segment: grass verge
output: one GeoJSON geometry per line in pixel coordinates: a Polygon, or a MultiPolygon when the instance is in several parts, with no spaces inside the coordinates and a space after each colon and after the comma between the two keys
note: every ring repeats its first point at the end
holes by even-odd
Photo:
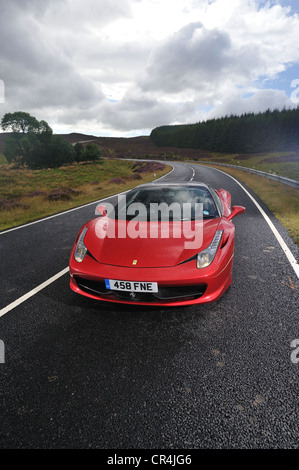
{"type": "Polygon", "coordinates": [[[195,163],[203,163],[207,162],[213,165],[222,164],[226,164],[233,165],[237,167],[244,167],[254,169],[268,173],[285,177],[299,181],[299,153],[291,152],[256,153],[250,154],[231,154],[211,152],[207,153],[204,155],[196,154],[196,150],[189,149],[188,154],[184,156],[182,149],[177,149],[175,153],[167,155],[169,160],[184,161],[192,161],[195,163]]]}
{"type": "Polygon", "coordinates": [[[299,190],[260,176],[248,173],[244,171],[215,165],[207,165],[213,167],[214,167],[233,176],[248,187],[253,190],[256,195],[265,203],[270,210],[290,233],[290,235],[297,245],[299,246],[299,190]]]}
{"type": "Polygon", "coordinates": [[[234,154],[212,154],[213,163],[216,165],[217,163],[223,163],[250,168],[269,173],[275,174],[299,181],[299,154],[292,152],[272,152],[274,153],[248,154],[242,154],[238,155],[234,154]]]}
{"type": "Polygon", "coordinates": [[[74,164],[55,169],[38,170],[14,169],[6,165],[0,168],[0,231],[26,223],[91,202],[101,199],[153,180],[169,172],[172,167],[151,162],[138,163],[116,160],[104,160],[97,163],[74,164]]]}

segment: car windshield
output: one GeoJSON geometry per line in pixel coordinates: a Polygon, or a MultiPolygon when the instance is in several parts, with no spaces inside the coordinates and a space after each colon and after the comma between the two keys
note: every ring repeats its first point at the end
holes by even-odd
{"type": "Polygon", "coordinates": [[[197,220],[201,219],[214,218],[219,216],[214,200],[208,189],[204,187],[199,188],[189,187],[191,188],[181,187],[158,187],[153,185],[153,187],[137,188],[129,192],[117,205],[112,214],[108,214],[110,217],[123,220],[158,221],[172,221],[197,220]]]}

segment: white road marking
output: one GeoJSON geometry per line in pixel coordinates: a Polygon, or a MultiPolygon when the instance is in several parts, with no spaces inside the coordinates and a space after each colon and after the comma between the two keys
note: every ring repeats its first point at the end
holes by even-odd
{"type": "Polygon", "coordinates": [[[288,260],[295,272],[295,273],[299,279],[299,265],[291,251],[268,216],[259,204],[255,199],[237,179],[221,170],[215,168],[211,168],[222,173],[234,180],[243,190],[248,196],[252,201],[258,209],[262,215],[272,231],[281,247],[285,254],[288,260]]]}
{"type": "MultiPolygon", "coordinates": [[[[0,232],[0,235],[6,234],[13,231],[25,228],[32,225],[43,222],[62,215],[84,208],[89,206],[98,204],[98,203],[106,200],[114,196],[115,195],[113,195],[106,198],[96,201],[80,206],[55,214],[46,217],[29,223],[24,224],[20,226],[16,227],[0,232]]],[[[125,192],[124,193],[120,193],[120,194],[124,194],[125,192]]]]}
{"type": "Polygon", "coordinates": [[[193,167],[189,166],[187,167],[192,170],[192,176],[190,180],[190,182],[192,182],[194,178],[195,174],[195,171],[193,167]]]}
{"type": "MultiPolygon", "coordinates": [[[[7,306],[0,310],[0,317],[1,317],[27,300],[51,284],[64,275],[69,271],[69,267],[67,267],[29,292],[25,294],[21,297],[7,306]]],[[[1,232],[0,235],[6,233],[37,223],[47,220],[51,219],[51,218],[77,210],[106,200],[118,195],[126,194],[130,190],[128,190],[121,193],[102,199],[98,201],[86,204],[61,213],[55,214],[46,218],[27,224],[4,231],[6,232],[1,232]]],[[[165,175],[155,180],[155,182],[160,180],[174,171],[174,166],[171,171],[165,175]]]]}
{"type": "MultiPolygon", "coordinates": [[[[172,170],[164,175],[160,177],[159,178],[152,181],[152,184],[154,184],[164,178],[170,175],[175,169],[175,167],[170,163],[166,163],[166,164],[170,166],[172,166],[172,170]]],[[[157,161],[160,163],[164,163],[165,164],[165,162],[161,161],[157,161]]]]}
{"type": "Polygon", "coordinates": [[[35,288],[7,306],[4,308],[0,310],[0,317],[1,317],[13,309],[27,300],[58,279],[64,275],[68,272],[69,272],[69,267],[68,267],[58,273],[35,288]]]}
{"type": "MultiPolygon", "coordinates": [[[[255,199],[251,195],[243,186],[240,182],[230,175],[220,170],[212,168],[228,176],[234,180],[244,191],[256,206],[259,210],[265,219],[274,234],[280,245],[286,255],[298,278],[299,278],[299,266],[295,258],[274,225],[270,219],[255,199]]],[[[39,292],[51,284],[64,275],[69,271],[69,266],[52,277],[29,292],[7,306],[0,310],[0,317],[1,317],[39,292]]],[[[80,208],[88,206],[97,203],[93,202],[70,210],[63,213],[71,212],[80,208]]],[[[6,233],[12,230],[24,227],[24,226],[20,226],[2,233],[6,233]]],[[[31,225],[46,219],[42,219],[39,221],[34,222],[24,225],[31,225]]],[[[62,213],[48,217],[47,219],[49,219],[62,214],[62,213]]],[[[192,181],[195,175],[195,171],[192,167],[193,172],[192,181]]],[[[103,199],[98,202],[108,199],[108,198],[103,199]]],[[[127,192],[126,191],[119,194],[123,194],[127,192]]],[[[162,179],[163,177],[158,179],[162,179]]]]}

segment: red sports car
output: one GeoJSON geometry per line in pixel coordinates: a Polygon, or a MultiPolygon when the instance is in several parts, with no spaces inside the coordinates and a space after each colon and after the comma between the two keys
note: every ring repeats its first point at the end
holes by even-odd
{"type": "Polygon", "coordinates": [[[234,238],[235,228],[230,219],[246,210],[241,206],[231,206],[231,196],[225,189],[215,190],[203,183],[186,183],[154,183],[139,186],[118,198],[117,205],[98,205],[95,212],[98,217],[88,222],[81,228],[72,250],[69,263],[70,273],[70,285],[72,290],[87,297],[104,301],[144,305],[174,306],[212,302],[218,299],[231,285],[234,250],[234,238]]]}

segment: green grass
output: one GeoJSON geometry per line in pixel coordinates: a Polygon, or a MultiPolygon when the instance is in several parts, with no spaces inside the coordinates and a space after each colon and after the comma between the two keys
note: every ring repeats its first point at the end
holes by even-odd
{"type": "Polygon", "coordinates": [[[171,168],[167,165],[164,170],[141,173],[141,180],[131,179],[133,174],[132,162],[117,160],[103,160],[102,162],[96,163],[74,164],[56,169],[37,170],[19,169],[14,169],[7,165],[0,166],[0,231],[9,228],[22,224],[90,202],[95,201],[126,190],[159,177],[168,172],[171,168]],[[109,182],[115,178],[121,178],[124,182],[120,184],[109,182]]]}
{"type": "Polygon", "coordinates": [[[262,200],[282,224],[289,231],[290,235],[299,247],[299,190],[271,180],[264,177],[245,172],[245,171],[225,167],[225,168],[215,165],[208,165],[217,168],[233,176],[248,187],[253,190],[256,195],[262,200]]]}
{"type": "Polygon", "coordinates": [[[200,163],[202,161],[210,162],[214,164],[218,163],[250,168],[268,173],[272,173],[299,181],[299,153],[291,152],[280,152],[251,154],[231,154],[212,152],[207,152],[202,155],[201,153],[196,150],[189,149],[189,155],[180,154],[180,149],[176,149],[173,153],[168,154],[168,159],[172,159],[176,161],[192,161],[200,163]]]}
{"type": "Polygon", "coordinates": [[[8,163],[4,155],[0,154],[0,165],[7,165],[8,163]]]}

